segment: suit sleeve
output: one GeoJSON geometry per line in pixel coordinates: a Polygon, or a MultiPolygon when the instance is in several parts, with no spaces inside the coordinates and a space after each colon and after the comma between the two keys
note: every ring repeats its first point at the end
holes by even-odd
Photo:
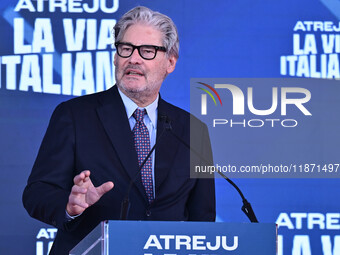
{"type": "Polygon", "coordinates": [[[75,174],[74,169],[74,153],[75,135],[71,111],[67,108],[64,102],[57,107],[52,115],[50,122],[40,148],[26,187],[23,194],[23,203],[25,208],[32,217],[51,225],[63,229],[65,225],[65,209],[73,182],[73,178],[75,174]]]}

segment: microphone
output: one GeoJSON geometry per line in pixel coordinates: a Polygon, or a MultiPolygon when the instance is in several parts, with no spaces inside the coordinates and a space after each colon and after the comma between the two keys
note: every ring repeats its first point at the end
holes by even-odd
{"type": "MultiPolygon", "coordinates": [[[[163,129],[157,139],[154,145],[145,158],[139,167],[137,172],[135,176],[131,179],[128,187],[127,192],[122,202],[121,207],[120,220],[127,220],[127,218],[130,207],[129,195],[131,190],[132,186],[137,178],[141,173],[143,167],[148,160],[151,156],[154,150],[155,150],[159,140],[160,140],[166,129],[167,131],[169,127],[167,123],[164,125],[163,129]]],[[[166,121],[166,120],[163,115],[161,116],[160,117],[160,121],[166,121]]]]}
{"type": "MultiPolygon", "coordinates": [[[[244,196],[242,192],[238,186],[230,179],[220,171],[216,172],[221,176],[233,186],[237,191],[241,197],[242,199],[243,205],[241,209],[252,223],[258,223],[258,221],[254,212],[251,205],[244,196]]],[[[172,130],[171,121],[168,117],[169,116],[162,116],[166,124],[165,129],[171,133],[174,137],[184,145],[192,152],[197,156],[205,162],[203,163],[209,164],[207,160],[198,152],[188,144],[172,130]]]]}

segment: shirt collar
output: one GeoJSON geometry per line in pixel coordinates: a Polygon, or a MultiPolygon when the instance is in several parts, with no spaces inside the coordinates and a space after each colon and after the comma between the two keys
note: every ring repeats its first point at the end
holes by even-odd
{"type": "MultiPolygon", "coordinates": [[[[118,88],[119,93],[121,97],[125,107],[128,119],[130,119],[132,115],[135,111],[138,108],[143,109],[139,107],[138,106],[133,100],[132,100],[128,97],[118,88]]],[[[147,114],[152,123],[154,127],[156,127],[157,121],[157,110],[159,98],[159,95],[157,95],[157,97],[152,103],[145,107],[147,114]]]]}

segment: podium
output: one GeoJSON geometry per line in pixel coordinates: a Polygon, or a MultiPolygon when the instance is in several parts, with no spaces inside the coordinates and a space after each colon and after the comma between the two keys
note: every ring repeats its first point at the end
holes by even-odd
{"type": "Polygon", "coordinates": [[[276,255],[277,233],[276,223],[233,223],[211,222],[175,222],[133,221],[107,221],[101,223],[70,252],[71,255],[160,255],[223,255],[227,254],[234,255],[276,255]]]}

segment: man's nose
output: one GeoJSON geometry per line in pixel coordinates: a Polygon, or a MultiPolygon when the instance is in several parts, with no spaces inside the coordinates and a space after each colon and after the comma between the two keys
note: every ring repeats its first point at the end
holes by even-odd
{"type": "Polygon", "coordinates": [[[132,53],[132,54],[129,58],[129,62],[134,63],[140,63],[142,62],[142,58],[139,53],[138,51],[139,50],[135,48],[132,53]]]}

